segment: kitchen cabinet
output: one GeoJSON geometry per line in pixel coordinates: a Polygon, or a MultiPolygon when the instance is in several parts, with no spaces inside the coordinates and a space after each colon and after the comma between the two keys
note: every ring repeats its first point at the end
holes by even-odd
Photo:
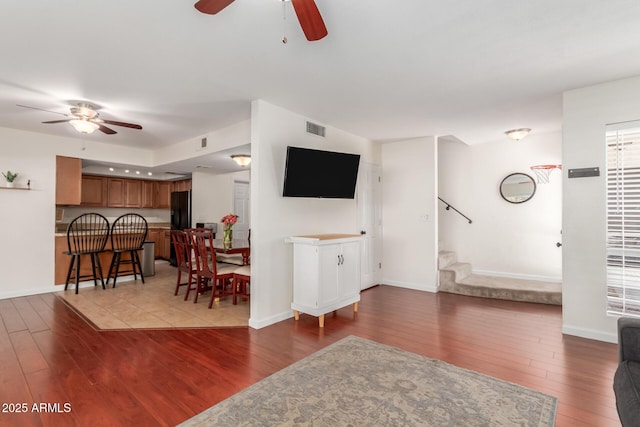
{"type": "Polygon", "coordinates": [[[170,256],[171,239],[170,230],[163,228],[150,228],[146,240],[155,242],[155,250],[154,255],[156,259],[163,259],[168,260],[170,256]]]}
{"type": "Polygon", "coordinates": [[[82,171],[82,161],[78,158],[60,156],[56,156],[56,205],[80,205],[81,201],[82,171]]]}
{"type": "Polygon", "coordinates": [[[81,205],[86,206],[117,208],[147,208],[170,209],[171,188],[172,190],[174,183],[170,181],[159,181],[110,177],[91,175],[81,175],[82,186],[81,197],[81,205]]]}
{"type": "Polygon", "coordinates": [[[172,191],[187,191],[192,189],[192,180],[190,179],[187,179],[183,180],[173,181],[172,191]]]}
{"type": "Polygon", "coordinates": [[[81,180],[82,184],[81,199],[81,206],[107,207],[107,196],[108,190],[107,183],[107,179],[101,176],[83,175],[81,180]]]}
{"type": "Polygon", "coordinates": [[[153,207],[160,209],[169,209],[171,204],[171,195],[172,187],[173,183],[169,181],[154,181],[154,196],[153,207]]]}
{"type": "Polygon", "coordinates": [[[124,201],[125,207],[132,208],[138,208],[142,207],[142,180],[136,180],[126,179],[124,182],[124,201]]]}
{"type": "Polygon", "coordinates": [[[108,201],[107,203],[108,207],[125,207],[125,179],[115,178],[107,178],[108,182],[108,201]]]}
{"type": "Polygon", "coordinates": [[[141,185],[142,187],[141,191],[142,197],[141,204],[141,208],[154,208],[155,181],[144,180],[146,181],[141,181],[141,185]]]}
{"type": "Polygon", "coordinates": [[[360,278],[361,262],[360,258],[361,236],[357,235],[333,234],[288,237],[287,242],[293,243],[293,301],[290,306],[294,311],[294,316],[297,321],[301,312],[319,317],[319,327],[324,327],[324,314],[352,304],[355,313],[360,299],[360,278]]]}
{"type": "MultiPolygon", "coordinates": [[[[68,249],[67,239],[66,235],[55,235],[54,274],[54,280],[56,285],[65,283],[71,257],[65,253],[68,249]]],[[[110,238],[107,242],[104,252],[99,253],[100,262],[102,269],[104,279],[106,283],[109,268],[113,255],[110,238]]],[[[84,277],[92,275],[92,265],[89,255],[81,255],[81,267],[80,274],[84,277]]],[[[122,259],[130,259],[128,253],[124,253],[122,259]]],[[[139,256],[142,257],[142,253],[138,252],[139,256]]],[[[93,280],[91,279],[82,279],[85,280],[93,280]]],[[[99,280],[97,285],[100,286],[99,280]]],[[[74,273],[72,273],[72,279],[74,273]]]]}
{"type": "Polygon", "coordinates": [[[159,239],[160,229],[154,228],[149,228],[148,231],[147,238],[146,236],[146,241],[151,241],[155,243],[154,248],[154,259],[160,258],[159,257],[159,250],[158,243],[159,239]]]}
{"type": "Polygon", "coordinates": [[[170,259],[171,239],[171,237],[170,230],[164,230],[164,237],[162,247],[162,252],[161,257],[166,260],[170,259]]]}

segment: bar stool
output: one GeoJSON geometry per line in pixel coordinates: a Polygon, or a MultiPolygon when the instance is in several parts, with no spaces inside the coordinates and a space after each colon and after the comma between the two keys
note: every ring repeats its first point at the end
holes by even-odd
{"type": "MultiPolygon", "coordinates": [[[[135,281],[139,272],[143,284],[144,282],[144,276],[142,271],[142,267],[138,251],[142,250],[143,244],[146,238],[148,230],[148,225],[146,219],[139,214],[129,213],[120,216],[114,222],[111,228],[111,239],[113,254],[108,276],[107,283],[113,275],[113,287],[115,288],[118,275],[120,274],[120,264],[131,264],[135,281]],[[122,253],[129,253],[129,259],[122,259],[122,253]]],[[[131,270],[125,273],[130,274],[131,270]]]]}
{"type": "Polygon", "coordinates": [[[97,213],[86,213],[77,217],[71,222],[67,228],[67,242],[68,250],[64,253],[71,256],[68,272],[65,285],[65,290],[67,290],[72,272],[75,264],[75,293],[78,293],[80,279],[93,277],[94,282],[94,286],[97,286],[97,278],[99,277],[104,290],[105,287],[99,254],[104,251],[109,235],[109,222],[105,217],[97,213]],[[92,265],[92,271],[91,275],[81,275],[81,257],[84,255],[89,255],[92,265]]]}

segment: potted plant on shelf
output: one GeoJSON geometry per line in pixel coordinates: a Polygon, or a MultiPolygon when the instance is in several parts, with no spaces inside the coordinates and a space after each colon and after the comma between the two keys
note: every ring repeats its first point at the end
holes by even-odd
{"type": "Polygon", "coordinates": [[[18,174],[19,173],[12,173],[11,171],[7,171],[5,175],[4,171],[2,174],[6,180],[7,182],[7,187],[14,187],[14,180],[17,178],[18,174]]]}
{"type": "Polygon", "coordinates": [[[232,231],[232,226],[236,223],[238,219],[238,215],[230,214],[224,216],[221,220],[224,226],[223,231],[224,232],[223,237],[223,244],[225,249],[228,249],[232,247],[233,236],[232,231]]]}

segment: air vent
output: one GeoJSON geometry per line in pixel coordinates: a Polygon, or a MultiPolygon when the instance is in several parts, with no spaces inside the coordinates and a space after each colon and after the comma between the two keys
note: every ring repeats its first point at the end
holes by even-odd
{"type": "Polygon", "coordinates": [[[323,126],[307,121],[306,123],[307,125],[307,133],[309,133],[317,135],[323,137],[325,137],[325,132],[326,128],[323,126]]]}

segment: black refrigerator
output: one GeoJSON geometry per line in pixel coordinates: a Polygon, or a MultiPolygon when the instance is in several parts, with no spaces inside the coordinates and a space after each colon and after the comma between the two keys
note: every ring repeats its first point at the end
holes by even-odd
{"type": "MultiPolygon", "coordinates": [[[[191,191],[179,191],[171,193],[171,229],[180,230],[191,228],[191,191]]],[[[171,244],[170,251],[170,264],[176,267],[177,261],[173,244],[171,244]]]]}

